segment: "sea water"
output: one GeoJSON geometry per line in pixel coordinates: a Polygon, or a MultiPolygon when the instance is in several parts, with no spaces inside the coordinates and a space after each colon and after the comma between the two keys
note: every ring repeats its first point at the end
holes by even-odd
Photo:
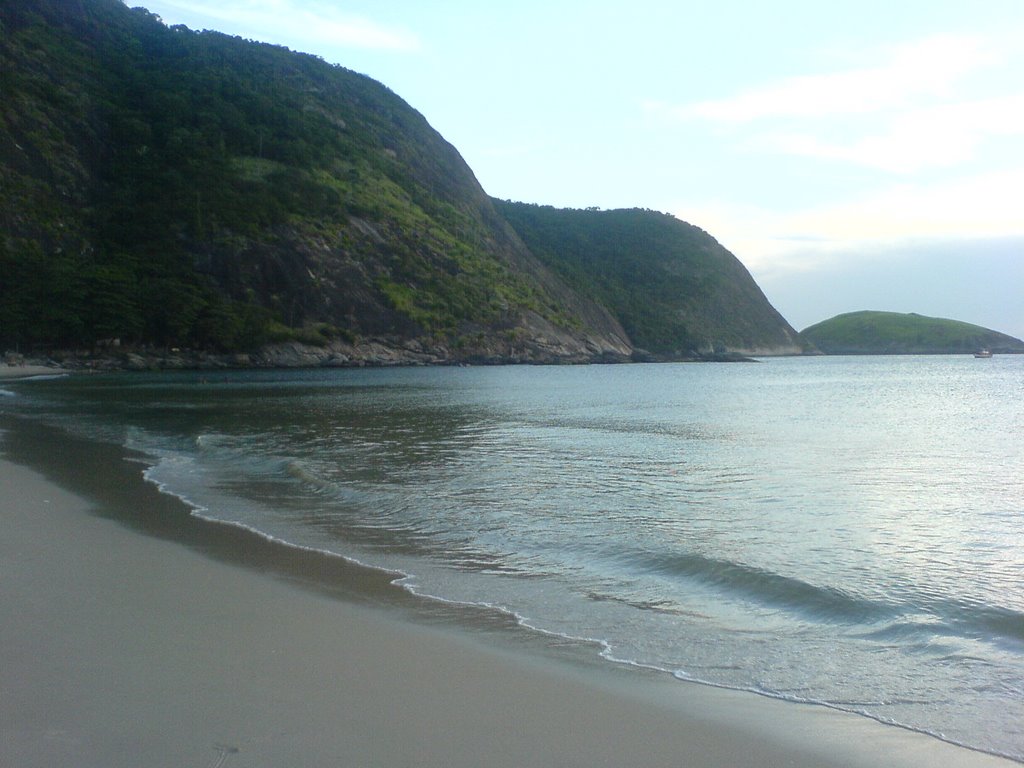
{"type": "Polygon", "coordinates": [[[489,607],[539,632],[589,641],[608,661],[659,669],[683,679],[846,710],[1024,761],[1024,356],[774,358],[751,364],[676,364],[563,367],[424,368],[114,375],[9,383],[0,408],[143,452],[148,479],[192,504],[198,516],[248,527],[286,546],[310,548],[393,571],[403,587],[426,598],[489,607]]]}

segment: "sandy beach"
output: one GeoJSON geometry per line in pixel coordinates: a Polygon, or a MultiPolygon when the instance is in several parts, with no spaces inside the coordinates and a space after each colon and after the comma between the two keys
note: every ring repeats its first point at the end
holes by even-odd
{"type": "Polygon", "coordinates": [[[0,362],[0,380],[11,379],[28,378],[36,376],[59,375],[67,372],[62,369],[40,365],[11,365],[0,362]]]}
{"type": "MultiPolygon", "coordinates": [[[[423,766],[933,766],[976,768],[1018,765],[856,716],[695,685],[596,662],[571,663],[551,655],[493,646],[485,632],[415,623],[398,612],[344,596],[381,587],[379,574],[333,592],[309,586],[300,562],[283,566],[262,546],[233,531],[215,548],[150,523],[126,524],[123,506],[137,503],[142,519],[160,504],[179,505],[139,479],[137,465],[112,466],[108,454],[64,456],[51,437],[33,439],[51,442],[49,465],[29,468],[23,450],[11,450],[0,462],[0,611],[0,764],[14,766],[334,766],[372,767],[423,766]]],[[[196,522],[216,539],[220,527],[196,522]]]]}

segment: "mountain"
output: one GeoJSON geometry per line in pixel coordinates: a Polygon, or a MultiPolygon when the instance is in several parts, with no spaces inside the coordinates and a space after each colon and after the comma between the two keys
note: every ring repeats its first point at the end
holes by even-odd
{"type": "Polygon", "coordinates": [[[725,249],[705,247],[705,266],[693,271],[674,255],[690,247],[669,242],[693,234],[681,222],[639,226],[634,243],[612,214],[596,222],[591,237],[618,242],[617,250],[595,249],[591,266],[581,261],[580,243],[541,242],[525,223],[534,245],[527,244],[509,221],[513,208],[490,199],[457,151],[399,96],[365,76],[288,49],[162,23],[157,16],[114,0],[26,0],[0,4],[0,342],[17,348],[94,348],[117,341],[135,350],[150,347],[252,352],[302,343],[300,361],[539,362],[631,359],[639,345],[664,357],[690,357],[710,348],[728,352],[763,348],[754,326],[768,322],[767,348],[793,351],[789,329],[725,249]],[[655,317],[638,312],[645,292],[655,298],[655,317]],[[679,293],[675,304],[661,281],[668,274],[679,293]],[[710,274],[744,282],[732,292],[710,274]],[[614,263],[618,259],[651,267],[630,271],[614,263]]]}
{"type": "Polygon", "coordinates": [[[964,354],[987,348],[995,353],[1024,353],[1024,341],[989,329],[959,321],[908,314],[872,311],[862,311],[839,315],[805,329],[801,335],[825,354],[964,354]]]}
{"type": "Polygon", "coordinates": [[[671,216],[648,210],[572,210],[495,200],[499,212],[505,216],[536,256],[577,291],[596,298],[617,317],[635,345],[653,354],[670,358],[688,355],[695,349],[707,354],[730,351],[748,354],[801,354],[801,344],[797,332],[773,309],[743,264],[706,232],[671,216]]]}

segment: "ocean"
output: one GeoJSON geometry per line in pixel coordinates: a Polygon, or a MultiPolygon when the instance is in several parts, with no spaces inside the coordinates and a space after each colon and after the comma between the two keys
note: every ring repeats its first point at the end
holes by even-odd
{"type": "Polygon", "coordinates": [[[652,364],[591,366],[352,369],[95,375],[3,383],[0,411],[129,449],[148,480],[191,505],[194,515],[247,528],[274,542],[392,572],[397,585],[424,599],[497,613],[531,632],[577,642],[608,662],[656,670],[686,680],[844,710],[1024,762],[1024,356],[908,356],[783,358],[748,364],[652,364]]]}

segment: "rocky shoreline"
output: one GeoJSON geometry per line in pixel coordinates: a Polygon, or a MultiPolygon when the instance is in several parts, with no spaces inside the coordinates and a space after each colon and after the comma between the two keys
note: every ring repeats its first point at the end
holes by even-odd
{"type": "Polygon", "coordinates": [[[53,350],[26,354],[8,353],[4,360],[9,368],[29,367],[36,369],[86,372],[129,371],[324,368],[348,368],[404,366],[533,364],[608,362],[628,362],[630,358],[623,356],[595,355],[588,358],[578,355],[567,358],[551,355],[520,354],[504,355],[476,352],[454,354],[446,348],[426,348],[414,341],[397,344],[382,340],[371,340],[353,344],[339,342],[321,346],[291,342],[269,345],[253,352],[221,353],[191,349],[143,347],[126,347],[96,350],[53,350]]]}
{"type": "Polygon", "coordinates": [[[368,339],[353,343],[338,341],[320,346],[291,342],[272,344],[249,353],[218,353],[202,350],[140,346],[113,347],[95,350],[52,350],[22,354],[8,351],[2,362],[12,374],[19,370],[31,372],[24,375],[36,375],[59,371],[76,372],[258,369],[391,367],[402,366],[553,364],[598,364],[638,362],[701,361],[739,362],[751,360],[745,355],[729,353],[673,358],[652,355],[639,350],[627,355],[597,349],[584,353],[534,347],[502,351],[491,349],[453,350],[444,345],[426,346],[415,340],[368,339]]]}

